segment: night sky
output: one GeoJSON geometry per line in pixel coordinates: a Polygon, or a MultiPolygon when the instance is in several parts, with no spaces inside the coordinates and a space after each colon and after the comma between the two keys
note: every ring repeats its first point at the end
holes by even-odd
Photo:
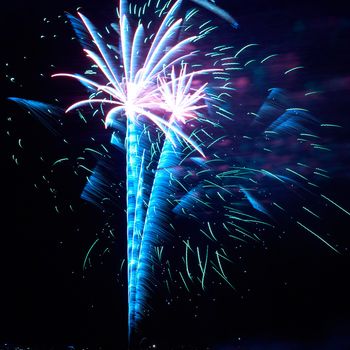
{"type": "MultiPolygon", "coordinates": [[[[64,89],[63,108],[69,103],[68,97],[78,85],[53,81],[47,77],[58,67],[60,71],[78,71],[81,64],[87,65],[78,43],[68,39],[74,35],[69,26],[54,18],[80,6],[90,19],[103,25],[103,18],[111,19],[115,3],[106,1],[42,1],[28,2],[13,0],[2,4],[2,52],[1,56],[2,90],[1,127],[2,217],[0,255],[0,350],[5,349],[5,343],[42,349],[65,349],[69,344],[79,348],[126,349],[127,317],[125,270],[119,271],[125,254],[123,194],[116,209],[119,214],[110,217],[97,208],[79,198],[85,183],[83,178],[74,176],[70,168],[61,167],[53,175],[49,165],[70,149],[56,138],[43,126],[6,98],[12,96],[50,102],[64,89]],[[83,266],[86,253],[98,234],[111,226],[115,227],[116,239],[103,241],[84,271],[83,266]],[[46,179],[55,182],[58,193],[55,200],[46,179]]],[[[320,227],[327,232],[342,254],[337,254],[304,231],[289,231],[281,237],[270,233],[263,244],[248,244],[241,247],[226,270],[236,290],[222,284],[208,287],[205,293],[196,287],[191,294],[182,289],[174,291],[169,297],[165,288],[156,289],[151,301],[153,310],[141,326],[145,344],[156,344],[159,349],[179,348],[183,346],[203,349],[350,349],[349,216],[330,204],[324,208],[320,227]]],[[[350,83],[350,16],[346,5],[338,1],[323,3],[297,0],[284,4],[279,1],[216,1],[230,12],[241,25],[234,34],[239,44],[259,43],[265,53],[280,53],[295,60],[305,67],[302,78],[304,86],[325,91],[314,112],[317,117],[345,127],[335,136],[336,150],[333,165],[333,179],[322,184],[322,190],[350,211],[349,189],[350,83]]],[[[125,160],[115,161],[116,181],[122,179],[125,160]]],[[[78,143],[92,131],[82,129],[82,134],[68,134],[78,143]]],[[[108,142],[107,132],[97,136],[104,142],[108,142]]],[[[176,260],[176,252],[169,257],[176,260]]],[[[180,222],[178,235],[182,231],[180,222]]]]}

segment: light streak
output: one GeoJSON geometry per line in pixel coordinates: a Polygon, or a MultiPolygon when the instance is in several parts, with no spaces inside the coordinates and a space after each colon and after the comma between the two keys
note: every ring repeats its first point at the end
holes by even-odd
{"type": "Polygon", "coordinates": [[[348,215],[350,215],[350,212],[332,200],[326,196],[322,194],[321,193],[321,197],[322,197],[332,204],[339,209],[348,215]]]}
{"type": "Polygon", "coordinates": [[[301,222],[297,221],[298,226],[299,225],[307,231],[316,237],[325,244],[337,253],[340,254],[338,250],[335,248],[319,235],[303,224],[301,222]]]}

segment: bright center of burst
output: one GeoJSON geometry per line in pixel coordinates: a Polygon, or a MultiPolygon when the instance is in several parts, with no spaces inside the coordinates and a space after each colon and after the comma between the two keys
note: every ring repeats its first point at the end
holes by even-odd
{"type": "Polygon", "coordinates": [[[135,112],[135,108],[137,97],[138,90],[136,84],[132,83],[133,82],[128,82],[127,85],[127,95],[126,100],[124,105],[125,107],[125,112],[128,118],[134,121],[136,113],[135,112]]]}

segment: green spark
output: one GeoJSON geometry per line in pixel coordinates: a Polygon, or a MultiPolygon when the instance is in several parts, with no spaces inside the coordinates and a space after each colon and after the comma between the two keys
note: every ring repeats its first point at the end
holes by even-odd
{"type": "Polygon", "coordinates": [[[321,237],[310,229],[298,221],[297,220],[297,224],[304,228],[307,231],[316,237],[324,243],[329,247],[336,252],[340,254],[338,250],[336,249],[321,237]]]}
{"type": "Polygon", "coordinates": [[[291,72],[297,70],[305,68],[302,66],[297,66],[299,67],[295,67],[284,72],[284,76],[285,75],[291,72]]]}
{"type": "Polygon", "coordinates": [[[334,201],[322,194],[321,193],[321,197],[325,198],[328,201],[344,212],[348,215],[350,216],[350,212],[346,210],[338,204],[334,202],[334,201]]]}
{"type": "Polygon", "coordinates": [[[92,250],[95,246],[99,240],[99,239],[100,238],[96,239],[94,243],[92,244],[87,253],[84,260],[83,266],[83,270],[84,272],[86,268],[86,264],[88,260],[90,254],[92,250]]]}

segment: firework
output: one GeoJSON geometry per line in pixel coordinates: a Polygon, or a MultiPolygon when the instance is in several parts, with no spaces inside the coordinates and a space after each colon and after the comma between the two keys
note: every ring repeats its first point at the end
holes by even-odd
{"type": "Polygon", "coordinates": [[[171,7],[165,6],[166,12],[157,31],[148,37],[140,20],[135,30],[130,25],[126,11],[126,2],[121,1],[119,8],[120,56],[123,68],[121,73],[93,25],[86,17],[79,13],[80,25],[77,18],[72,18],[76,26],[84,27],[94,42],[98,53],[85,49],[87,55],[103,74],[108,83],[102,85],[77,74],[55,74],[54,77],[66,77],[73,78],[105,95],[91,98],[77,102],[68,108],[67,112],[88,105],[94,104],[111,106],[105,120],[106,126],[116,127],[119,116],[126,118],[125,142],[127,163],[127,231],[129,330],[133,330],[144,312],[151,266],[151,251],[159,240],[167,232],[162,228],[166,220],[166,202],[170,193],[174,191],[169,184],[168,169],[179,165],[184,142],[201,156],[205,156],[198,143],[181,130],[181,124],[186,124],[196,118],[199,110],[206,108],[205,101],[206,97],[205,90],[208,83],[204,83],[197,87],[194,83],[195,78],[223,70],[218,68],[189,70],[185,61],[196,54],[190,46],[200,35],[190,35],[185,33],[184,38],[178,39],[185,19],[176,17],[180,9],[181,1],[176,1],[171,7]],[[156,145],[151,139],[148,128],[153,125],[166,136],[159,156],[151,149],[156,145]],[[151,41],[144,53],[142,45],[147,39],[151,41]],[[158,216],[156,210],[160,203],[165,204],[158,216]],[[155,172],[153,177],[150,170],[155,172]],[[175,75],[178,69],[179,76],[175,75]],[[154,161],[156,166],[152,169],[154,161]]]}
{"type": "MultiPolygon", "coordinates": [[[[282,213],[288,213],[288,201],[312,192],[328,174],[313,161],[320,158],[319,152],[330,152],[328,146],[316,132],[331,125],[320,124],[304,106],[300,105],[282,89],[267,87],[256,101],[253,96],[244,95],[244,87],[239,86],[246,77],[274,60],[276,54],[258,59],[256,54],[244,55],[258,45],[250,44],[238,49],[226,44],[224,40],[207,40],[223,25],[231,30],[238,25],[234,18],[210,1],[191,0],[194,7],[187,7],[180,1],[156,2],[149,1],[139,6],[121,0],[118,9],[119,23],[112,26],[119,37],[119,48],[107,43],[88,18],[81,14],[69,17],[97,76],[93,81],[85,75],[70,73],[59,73],[52,76],[69,78],[79,81],[92,95],[69,106],[65,112],[90,108],[103,111],[105,126],[113,129],[111,143],[126,153],[128,317],[130,338],[147,311],[149,294],[155,282],[152,271],[156,260],[162,261],[163,248],[173,227],[171,222],[175,215],[197,222],[203,243],[193,245],[190,238],[182,240],[185,246],[185,254],[182,258],[183,266],[178,275],[186,290],[190,290],[189,284],[198,283],[201,289],[205,290],[208,272],[212,271],[234,289],[224,269],[224,263],[230,263],[231,259],[225,248],[223,235],[236,242],[259,241],[265,231],[274,229],[274,218],[282,213]],[[219,26],[207,17],[208,12],[219,21],[219,26]],[[254,101],[251,105],[242,101],[254,101]],[[147,11],[155,13],[152,18],[147,11]]],[[[108,187],[99,169],[95,169],[82,196],[90,200],[96,191],[105,191],[108,187]]],[[[317,238],[337,253],[337,248],[302,220],[297,218],[296,225],[317,238]]],[[[27,107],[38,110],[51,108],[35,102],[15,99],[27,107]]],[[[303,205],[301,211],[315,218],[320,218],[314,209],[303,205]]],[[[348,214],[350,213],[323,193],[322,198],[348,214]]],[[[283,75],[294,74],[303,67],[298,66],[285,69],[283,75]]],[[[95,240],[84,261],[84,267],[91,251],[99,241],[95,240]]],[[[167,288],[170,282],[165,278],[167,288]]]]}

